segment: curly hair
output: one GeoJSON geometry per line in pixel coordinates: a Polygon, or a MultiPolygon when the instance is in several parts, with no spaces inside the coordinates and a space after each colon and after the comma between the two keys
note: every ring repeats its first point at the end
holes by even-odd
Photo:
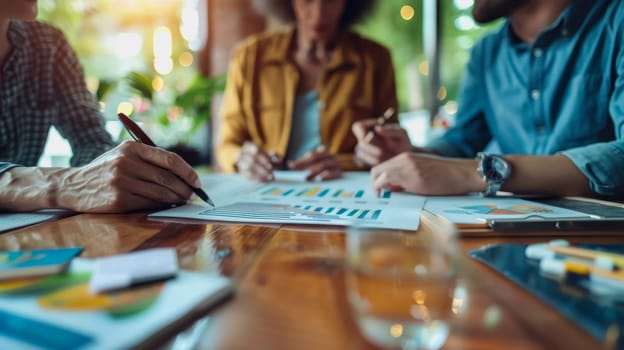
{"type": "MultiPolygon", "coordinates": [[[[253,0],[254,7],[261,13],[264,15],[272,16],[286,23],[293,23],[296,19],[292,3],[293,0],[253,0]]],[[[340,23],[340,28],[348,28],[362,20],[371,12],[374,7],[376,0],[346,0],[344,11],[340,23]]]]}

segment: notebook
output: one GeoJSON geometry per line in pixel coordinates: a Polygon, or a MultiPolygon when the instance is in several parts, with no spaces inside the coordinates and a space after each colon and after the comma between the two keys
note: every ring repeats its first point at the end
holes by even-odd
{"type": "Polygon", "coordinates": [[[229,279],[203,272],[180,271],[174,279],[134,287],[113,292],[95,294],[89,293],[89,281],[94,261],[77,258],[73,260],[69,273],[62,275],[28,280],[0,282],[0,349],[123,349],[139,347],[155,348],[166,340],[168,333],[187,322],[205,315],[206,310],[233,292],[233,287],[229,279]]]}

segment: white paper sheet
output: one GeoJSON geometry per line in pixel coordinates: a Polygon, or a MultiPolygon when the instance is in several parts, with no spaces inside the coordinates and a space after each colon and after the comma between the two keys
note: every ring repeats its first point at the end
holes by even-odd
{"type": "Polygon", "coordinates": [[[21,213],[0,213],[0,233],[3,232],[39,223],[54,220],[69,215],[69,212],[62,210],[44,210],[44,211],[21,213]]]}
{"type": "Polygon", "coordinates": [[[151,214],[151,218],[164,217],[247,223],[272,223],[295,224],[332,225],[346,226],[355,225],[378,228],[416,230],[419,225],[420,215],[424,202],[424,197],[401,193],[384,192],[378,197],[373,191],[368,172],[346,172],[341,179],[321,182],[307,182],[303,173],[285,173],[277,172],[275,181],[263,184],[251,183],[236,175],[225,175],[207,176],[201,180],[205,190],[215,197],[216,209],[201,205],[187,205],[151,214]],[[224,188],[229,189],[229,193],[223,193],[224,188]],[[211,184],[217,186],[213,192],[211,184]]]}
{"type": "Polygon", "coordinates": [[[456,224],[475,224],[484,223],[489,219],[524,219],[528,220],[535,219],[570,218],[585,218],[589,216],[584,213],[547,205],[517,198],[499,197],[465,196],[453,196],[449,197],[428,197],[425,206],[425,210],[442,217],[456,224]]]}

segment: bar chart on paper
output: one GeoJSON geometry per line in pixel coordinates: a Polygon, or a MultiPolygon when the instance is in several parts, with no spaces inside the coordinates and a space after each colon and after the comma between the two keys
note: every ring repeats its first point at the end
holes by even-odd
{"type": "Polygon", "coordinates": [[[295,205],[271,203],[243,202],[237,202],[225,206],[201,210],[198,214],[206,220],[266,223],[283,223],[304,224],[337,225],[341,226],[358,225],[372,227],[382,227],[404,229],[417,229],[419,212],[405,208],[396,208],[392,210],[373,207],[321,206],[313,205],[295,205]]]}
{"type": "Polygon", "coordinates": [[[425,202],[424,197],[384,191],[376,193],[370,185],[370,180],[367,174],[356,176],[346,174],[341,180],[318,183],[303,181],[279,181],[259,186],[236,196],[222,205],[213,208],[197,205],[188,205],[151,214],[150,217],[165,217],[186,218],[213,221],[251,223],[302,224],[344,226],[357,225],[364,227],[413,230],[419,227],[420,213],[425,202]]]}
{"type": "MultiPolygon", "coordinates": [[[[290,197],[308,198],[345,199],[360,199],[368,197],[372,195],[370,190],[363,189],[349,190],[337,188],[323,187],[318,187],[318,186],[306,188],[281,187],[275,186],[268,186],[268,188],[264,188],[260,193],[261,196],[290,197]]],[[[388,191],[383,191],[378,198],[386,199],[391,198],[392,193],[388,191]]]]}

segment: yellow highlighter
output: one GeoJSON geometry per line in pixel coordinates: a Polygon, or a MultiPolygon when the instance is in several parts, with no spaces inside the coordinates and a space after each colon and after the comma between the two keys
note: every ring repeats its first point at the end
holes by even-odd
{"type": "Polygon", "coordinates": [[[593,250],[575,247],[563,246],[557,246],[549,244],[546,247],[550,250],[560,255],[582,259],[591,260],[595,262],[600,261],[602,266],[606,262],[611,262],[611,264],[619,269],[624,269],[624,255],[593,250]]]}

